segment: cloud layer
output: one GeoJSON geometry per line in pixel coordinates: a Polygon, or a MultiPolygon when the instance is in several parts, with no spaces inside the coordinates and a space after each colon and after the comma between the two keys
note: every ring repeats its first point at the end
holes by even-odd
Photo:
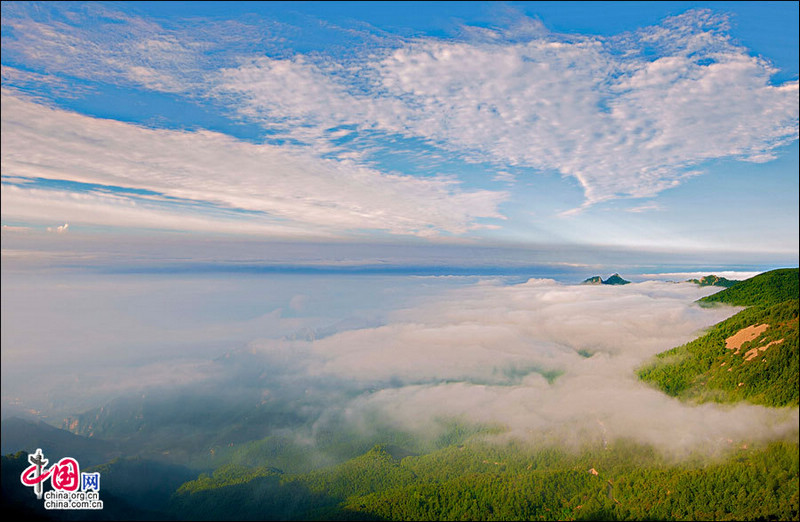
{"type": "MultiPolygon", "coordinates": [[[[453,420],[501,427],[504,437],[533,441],[555,439],[561,443],[602,442],[622,437],[653,444],[679,455],[702,448],[709,451],[728,447],[729,441],[797,437],[798,409],[779,410],[749,405],[686,405],[638,381],[634,370],[655,354],[700,336],[703,329],[735,313],[733,308],[703,309],[692,302],[718,290],[686,283],[643,282],[623,286],[564,285],[542,278],[511,286],[492,279],[476,282],[448,278],[352,277],[252,277],[66,276],[60,271],[32,286],[24,274],[6,276],[3,297],[3,398],[5,415],[26,405],[59,418],[105,404],[116,397],[153,397],[155,410],[159,401],[194,395],[230,397],[237,405],[230,413],[244,418],[267,411],[291,411],[297,423],[278,427],[304,439],[344,428],[369,438],[389,428],[433,439],[453,420]]],[[[205,403],[183,404],[202,416],[205,403]]],[[[270,425],[258,428],[266,437],[270,425]]]]}
{"type": "Polygon", "coordinates": [[[748,405],[685,405],[638,381],[633,371],[654,354],[699,336],[701,329],[734,313],[734,309],[705,310],[691,304],[696,298],[715,291],[685,284],[647,282],[618,287],[562,285],[549,280],[533,280],[521,285],[506,286],[487,282],[451,291],[410,308],[393,312],[382,325],[353,328],[318,338],[253,341],[247,349],[231,352],[225,359],[240,385],[250,378],[269,395],[304,403],[302,397],[329,394],[334,402],[320,399],[315,430],[340,425],[358,427],[368,434],[384,425],[426,437],[440,433],[442,420],[453,419],[503,427],[504,436],[534,441],[552,438],[564,442],[608,441],[624,436],[681,454],[702,447],[722,449],[732,440],[753,440],[787,436],[796,432],[797,410],[776,410],[748,405]]]}
{"type": "Polygon", "coordinates": [[[732,440],[771,438],[796,433],[797,410],[774,410],[753,406],[686,405],[638,381],[633,371],[656,353],[693,339],[706,327],[734,313],[734,309],[705,310],[691,304],[696,298],[714,291],[687,284],[647,282],[618,287],[561,285],[549,280],[531,280],[526,284],[507,286],[485,283],[452,291],[413,308],[395,312],[382,326],[355,329],[312,340],[271,340],[252,343],[247,350],[230,354],[234,365],[240,356],[249,368],[260,361],[265,372],[290,376],[280,381],[283,392],[295,381],[307,391],[320,382],[340,382],[360,390],[346,404],[326,405],[317,424],[319,429],[336,420],[371,431],[377,419],[397,429],[424,434],[435,433],[442,420],[453,418],[504,427],[505,435],[529,441],[552,437],[564,442],[606,441],[625,436],[680,453],[704,446],[722,448],[732,440]]]}
{"type": "Polygon", "coordinates": [[[648,197],[680,183],[705,161],[722,157],[761,162],[775,158],[775,149],[798,138],[798,81],[772,86],[770,64],[731,42],[726,32],[726,20],[707,11],[694,11],[666,20],[663,24],[613,38],[571,37],[549,33],[542,28],[521,37],[512,30],[482,32],[478,37],[449,40],[426,38],[411,40],[355,64],[315,63],[301,56],[289,59],[259,58],[222,72],[218,91],[235,93],[243,115],[271,126],[305,123],[297,139],[339,139],[323,131],[341,125],[423,139],[432,145],[464,155],[472,160],[558,172],[577,179],[585,190],[586,204],[625,196],[648,197]]]}

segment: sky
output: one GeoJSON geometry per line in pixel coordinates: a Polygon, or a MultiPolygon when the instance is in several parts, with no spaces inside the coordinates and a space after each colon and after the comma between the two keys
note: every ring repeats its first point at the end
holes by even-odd
{"type": "MultiPolygon", "coordinates": [[[[798,255],[798,9],[797,2],[446,2],[404,3],[322,2],[4,2],[2,9],[2,224],[4,253],[58,250],[71,256],[111,244],[130,249],[132,244],[295,242],[320,245],[361,245],[343,256],[366,260],[397,246],[425,247],[415,263],[459,245],[553,252],[551,263],[570,249],[583,249],[584,259],[605,250],[690,254],[698,265],[710,259],[760,266],[796,266],[798,255]]],[[[218,260],[225,258],[210,245],[207,253],[218,260]]]]}

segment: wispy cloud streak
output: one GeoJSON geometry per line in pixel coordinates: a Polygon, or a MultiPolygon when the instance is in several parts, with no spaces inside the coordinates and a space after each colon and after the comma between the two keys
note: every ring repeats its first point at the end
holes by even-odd
{"type": "MultiPolygon", "coordinates": [[[[501,218],[496,206],[507,196],[501,192],[462,189],[456,180],[444,178],[418,178],[384,173],[346,161],[327,160],[284,147],[251,144],[209,131],[187,132],[151,129],[110,120],[102,120],[36,104],[4,90],[2,111],[4,144],[2,155],[4,174],[25,178],[42,178],[151,191],[170,197],[209,203],[225,208],[259,212],[263,223],[288,231],[292,226],[305,225],[311,234],[332,235],[362,230],[380,230],[392,233],[428,236],[444,233],[458,234],[479,226],[475,221],[481,218],[501,218]]],[[[11,201],[18,194],[30,201],[45,194],[22,186],[7,194],[9,207],[4,204],[4,217],[13,217],[24,210],[20,201],[11,201]]],[[[95,193],[92,198],[106,206],[136,207],[130,197],[95,193]]],[[[61,207],[90,203],[88,195],[72,195],[59,198],[61,207]]],[[[89,222],[93,216],[84,211],[75,219],[67,215],[53,218],[89,222]]],[[[95,212],[94,223],[107,224],[104,212],[95,212]]],[[[240,216],[248,227],[247,216],[240,216]]]]}

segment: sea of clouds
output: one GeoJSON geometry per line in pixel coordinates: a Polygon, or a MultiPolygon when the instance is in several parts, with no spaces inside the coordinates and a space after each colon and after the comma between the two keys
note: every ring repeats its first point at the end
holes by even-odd
{"type": "MultiPolygon", "coordinates": [[[[60,296],[53,307],[41,311],[58,331],[32,337],[50,345],[35,347],[26,360],[10,350],[22,332],[4,328],[4,410],[14,396],[33,398],[30,373],[40,371],[38,399],[52,408],[97,405],[112,398],[159,388],[160,393],[195,387],[293,412],[303,419],[294,434],[310,441],[319,432],[343,427],[366,436],[388,428],[428,438],[439,436],[452,420],[497,427],[503,439],[556,440],[563,444],[604,443],[622,437],[656,445],[675,454],[730,446],[731,442],[797,437],[798,408],[771,409],[753,405],[685,404],[639,381],[634,372],[653,355],[696,338],[706,328],[736,313],[738,307],[700,308],[694,301],[719,289],[684,283],[649,281],[621,286],[563,284],[549,279],[533,279],[515,285],[501,279],[414,277],[339,276],[250,278],[144,278],[116,278],[127,285],[85,282],[71,297],[60,296]],[[67,301],[83,297],[83,307],[69,309],[67,301]],[[86,299],[103,304],[92,317],[86,299]],[[58,344],[79,347],[67,352],[52,349],[58,344]],[[150,302],[149,313],[137,307],[150,302]]],[[[52,289],[30,288],[28,298],[44,301],[70,288],[63,284],[52,289]]],[[[16,325],[24,327],[18,306],[12,313],[4,306],[4,315],[15,315],[16,325]]]]}

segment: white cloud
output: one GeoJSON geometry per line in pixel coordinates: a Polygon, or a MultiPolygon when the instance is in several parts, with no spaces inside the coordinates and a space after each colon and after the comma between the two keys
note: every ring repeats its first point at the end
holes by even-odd
{"type": "Polygon", "coordinates": [[[602,352],[615,358],[616,369],[621,374],[629,372],[637,362],[657,352],[682,343],[710,320],[718,320],[732,311],[707,311],[686,305],[689,296],[694,298],[719,290],[652,282],[615,287],[564,286],[549,280],[532,280],[523,285],[505,286],[480,285],[456,292],[414,309],[398,312],[392,323],[376,328],[342,333],[314,343],[313,350],[325,361],[316,371],[360,379],[378,380],[396,377],[407,380],[424,379],[501,379],[503,367],[537,365],[544,369],[576,371],[594,365],[577,354],[579,350],[602,352]]]}
{"type": "Polygon", "coordinates": [[[70,224],[66,223],[64,225],[60,225],[56,227],[49,227],[45,230],[48,232],[60,234],[66,233],[68,230],[69,225],[70,224]]]}
{"type": "Polygon", "coordinates": [[[722,448],[728,439],[755,439],[785,436],[796,430],[797,410],[783,411],[749,405],[726,407],[710,404],[691,407],[639,382],[633,372],[651,356],[699,336],[704,328],[734,313],[736,309],[702,309],[690,303],[718,289],[653,282],[614,287],[564,286],[549,280],[532,280],[525,284],[512,286],[483,284],[453,291],[414,308],[396,312],[385,325],[342,332],[314,341],[265,341],[252,344],[250,349],[269,360],[294,360],[294,371],[320,379],[334,377],[349,383],[359,382],[370,391],[339,407],[349,425],[369,427],[376,415],[399,429],[430,432],[442,418],[459,418],[505,426],[512,437],[531,438],[550,434],[562,442],[590,438],[600,441],[624,436],[680,452],[703,444],[722,448]],[[543,377],[548,371],[560,374],[551,384],[543,377]]]}
{"type": "MultiPolygon", "coordinates": [[[[360,230],[383,230],[391,233],[433,236],[443,232],[458,234],[480,226],[475,222],[481,218],[501,218],[496,206],[507,196],[501,192],[461,190],[456,180],[441,178],[424,178],[387,174],[346,161],[326,160],[286,147],[245,143],[221,134],[206,131],[188,132],[149,129],[115,121],[92,118],[35,104],[4,90],[2,101],[3,148],[2,153],[3,173],[11,176],[80,182],[156,192],[164,196],[214,205],[227,209],[261,212],[253,221],[270,224],[263,230],[300,228],[321,235],[339,234],[360,230]]],[[[62,203],[89,204],[92,199],[101,199],[105,206],[114,205],[114,197],[125,210],[137,205],[133,199],[98,192],[91,195],[76,193],[62,199],[62,203]]],[[[20,190],[3,196],[13,206],[16,195],[45,196],[42,192],[20,190]]],[[[10,218],[25,210],[16,205],[14,213],[4,205],[4,217],[10,218]]],[[[94,219],[102,224],[105,219],[99,207],[94,219]]],[[[139,214],[145,214],[146,207],[136,209],[139,214]]],[[[245,224],[248,228],[246,216],[239,216],[245,224]]]]}
{"type": "Polygon", "coordinates": [[[208,50],[211,46],[192,37],[189,32],[170,30],[153,21],[111,10],[99,4],[74,5],[64,10],[59,6],[27,6],[21,3],[4,9],[3,23],[13,30],[3,38],[4,51],[22,58],[30,65],[47,71],[96,81],[100,80],[116,84],[126,84],[164,92],[185,92],[198,83],[204,69],[202,51],[208,50]]]}
{"type": "Polygon", "coordinates": [[[28,91],[47,90],[61,98],[69,99],[88,94],[90,89],[70,83],[63,78],[52,74],[41,74],[30,71],[27,71],[5,65],[1,65],[0,69],[2,76],[2,81],[4,85],[13,85],[19,89],[28,91]]]}
{"type": "Polygon", "coordinates": [[[325,129],[345,124],[422,139],[476,161],[492,160],[502,165],[531,167],[576,178],[584,188],[587,205],[618,197],[650,197],[701,172],[694,167],[709,159],[728,158],[761,162],[775,158],[775,149],[798,138],[798,81],[772,86],[769,78],[775,71],[767,62],[730,43],[724,20],[701,10],[666,20],[663,25],[614,38],[569,38],[535,31],[524,41],[503,38],[502,31],[470,40],[442,40],[423,38],[407,41],[394,50],[343,71],[328,61],[317,64],[298,56],[288,60],[257,59],[222,72],[218,90],[235,93],[243,114],[272,126],[275,121],[303,123],[302,133],[292,130],[288,134],[299,139],[325,137],[325,129]],[[656,48],[655,57],[643,56],[645,46],[656,48]]]}
{"type": "MultiPolygon", "coordinates": [[[[31,231],[31,227],[17,226],[2,224],[2,232],[4,233],[8,232],[9,233],[27,233],[31,231]]],[[[5,251],[4,254],[5,256],[5,251]]]]}
{"type": "Polygon", "coordinates": [[[517,181],[517,177],[513,174],[509,172],[505,171],[498,171],[492,179],[495,181],[503,182],[513,186],[517,181]]]}
{"type": "Polygon", "coordinates": [[[663,210],[662,206],[657,203],[653,202],[649,202],[638,206],[626,209],[627,212],[635,213],[639,213],[651,211],[656,211],[663,210]]]}
{"type": "MultiPolygon", "coordinates": [[[[328,231],[284,223],[254,219],[236,219],[229,216],[209,215],[201,213],[180,211],[169,207],[147,206],[133,199],[100,192],[80,193],[57,190],[34,189],[4,184],[2,190],[2,215],[4,219],[17,219],[32,223],[44,223],[65,217],[74,223],[127,228],[187,231],[249,235],[269,235],[273,237],[298,238],[331,236],[328,231]]],[[[57,232],[56,228],[48,227],[47,232],[57,232]]]]}

